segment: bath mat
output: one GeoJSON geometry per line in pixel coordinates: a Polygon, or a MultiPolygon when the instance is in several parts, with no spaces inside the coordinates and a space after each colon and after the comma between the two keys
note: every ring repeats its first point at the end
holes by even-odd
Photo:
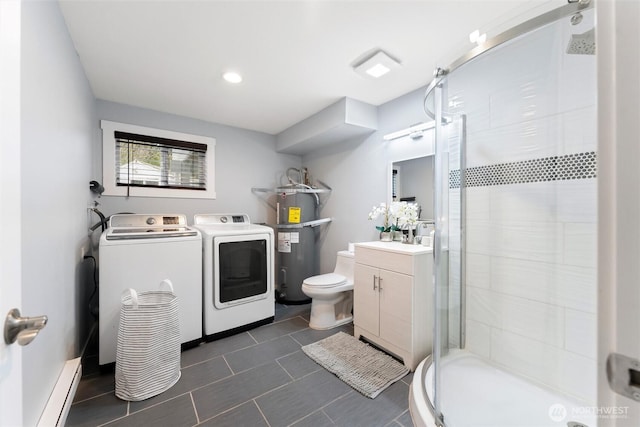
{"type": "Polygon", "coordinates": [[[302,347],[302,351],[317,363],[365,396],[373,399],[389,386],[406,375],[409,371],[405,366],[390,356],[355,338],[343,332],[338,333],[322,340],[302,347]]]}

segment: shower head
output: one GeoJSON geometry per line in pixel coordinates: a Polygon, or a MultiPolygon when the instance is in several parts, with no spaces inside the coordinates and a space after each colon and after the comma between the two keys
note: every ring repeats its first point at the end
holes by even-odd
{"type": "Polygon", "coordinates": [[[581,34],[572,34],[566,52],[568,54],[582,54],[591,55],[595,54],[595,28],[594,28],[581,34]]]}

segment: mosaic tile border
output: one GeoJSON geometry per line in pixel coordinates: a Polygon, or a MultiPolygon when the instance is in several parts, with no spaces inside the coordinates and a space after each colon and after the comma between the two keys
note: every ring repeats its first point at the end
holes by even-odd
{"type": "MultiPolygon", "coordinates": [[[[588,179],[597,178],[597,153],[594,151],[567,155],[542,158],[517,162],[475,167],[466,169],[466,187],[474,187],[530,183],[563,180],[588,179]]],[[[460,170],[452,170],[449,174],[449,189],[460,188],[461,182],[460,170]]]]}

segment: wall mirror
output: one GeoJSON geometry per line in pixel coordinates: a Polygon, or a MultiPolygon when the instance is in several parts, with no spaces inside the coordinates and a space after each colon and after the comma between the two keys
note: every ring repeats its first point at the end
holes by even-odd
{"type": "Polygon", "coordinates": [[[431,221],[434,219],[433,212],[433,195],[434,191],[433,174],[434,155],[430,155],[402,160],[390,163],[389,168],[389,180],[388,187],[389,195],[388,200],[393,201],[405,201],[418,203],[419,208],[419,218],[423,221],[431,221]]]}

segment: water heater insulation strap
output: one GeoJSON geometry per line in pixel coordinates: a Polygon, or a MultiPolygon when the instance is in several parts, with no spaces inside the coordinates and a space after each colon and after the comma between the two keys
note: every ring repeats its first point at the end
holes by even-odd
{"type": "Polygon", "coordinates": [[[317,220],[294,224],[278,224],[276,228],[283,229],[298,229],[306,227],[316,227],[330,222],[333,220],[330,218],[324,218],[317,220]]]}

